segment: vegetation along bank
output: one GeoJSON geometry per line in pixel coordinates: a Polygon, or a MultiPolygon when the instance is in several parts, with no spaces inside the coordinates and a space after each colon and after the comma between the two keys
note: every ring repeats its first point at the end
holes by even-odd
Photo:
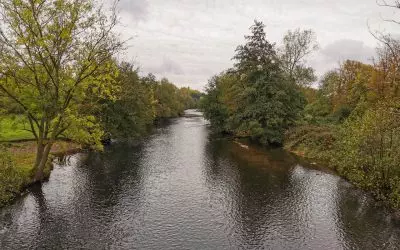
{"type": "Polygon", "coordinates": [[[324,75],[315,89],[317,78],[314,73],[314,69],[308,66],[305,58],[318,48],[315,35],[311,30],[296,30],[287,32],[279,46],[267,40],[264,23],[256,21],[250,29],[251,34],[245,37],[246,43],[238,46],[233,57],[235,63],[233,68],[228,69],[210,79],[201,105],[214,130],[238,137],[244,137],[265,145],[276,146],[283,146],[288,150],[309,158],[323,162],[336,169],[338,173],[356,185],[373,193],[376,198],[385,202],[394,208],[400,208],[400,72],[398,66],[400,62],[400,41],[387,34],[376,34],[382,45],[377,50],[377,56],[370,65],[346,59],[337,69],[333,69],[324,75]]]}

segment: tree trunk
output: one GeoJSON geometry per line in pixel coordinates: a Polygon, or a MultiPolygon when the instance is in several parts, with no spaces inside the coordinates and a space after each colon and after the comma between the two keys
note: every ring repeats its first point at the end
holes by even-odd
{"type": "MultiPolygon", "coordinates": [[[[48,159],[49,154],[53,143],[52,140],[45,145],[40,158],[39,159],[39,154],[37,157],[37,161],[39,161],[39,164],[37,165],[35,174],[33,182],[39,182],[43,180],[44,169],[45,169],[48,159]]],[[[38,146],[39,148],[39,145],[38,146]]]]}
{"type": "Polygon", "coordinates": [[[57,137],[58,130],[61,122],[62,120],[62,116],[60,116],[57,123],[53,129],[53,131],[51,134],[50,138],[47,137],[48,134],[50,121],[48,119],[47,121],[42,119],[42,123],[40,127],[37,153],[35,167],[35,175],[33,181],[36,182],[41,182],[44,178],[44,170],[46,166],[51,149],[57,137]]]}
{"type": "Polygon", "coordinates": [[[44,144],[43,146],[43,139],[39,139],[37,143],[36,158],[34,167],[34,171],[36,171],[39,165],[42,158],[45,146],[44,144]]]}

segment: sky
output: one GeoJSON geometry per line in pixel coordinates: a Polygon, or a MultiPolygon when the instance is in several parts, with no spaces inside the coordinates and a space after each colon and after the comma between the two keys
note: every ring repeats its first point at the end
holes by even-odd
{"type": "Polygon", "coordinates": [[[279,46],[285,33],[289,30],[299,29],[312,29],[316,34],[320,49],[308,58],[308,64],[314,68],[320,77],[327,71],[336,67],[346,59],[358,60],[370,64],[375,52],[377,42],[370,32],[376,30],[388,32],[395,34],[400,25],[386,22],[383,19],[393,19],[400,20],[400,12],[393,8],[381,7],[377,5],[376,0],[120,0],[119,5],[120,24],[117,29],[123,39],[129,39],[127,43],[128,47],[122,59],[133,63],[140,68],[141,74],[153,73],[159,78],[166,77],[179,87],[188,86],[195,89],[202,90],[212,76],[232,66],[234,51],[237,46],[244,43],[244,35],[249,34],[249,28],[256,19],[264,22],[268,40],[279,46]]]}

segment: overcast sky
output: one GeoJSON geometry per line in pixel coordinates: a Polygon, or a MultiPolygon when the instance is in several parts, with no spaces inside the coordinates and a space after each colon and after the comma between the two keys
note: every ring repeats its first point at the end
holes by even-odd
{"type": "Polygon", "coordinates": [[[320,49],[308,62],[314,67],[319,75],[337,66],[339,62],[345,59],[352,59],[368,62],[373,57],[377,43],[368,30],[368,23],[373,30],[384,30],[394,32],[400,27],[383,22],[383,18],[395,18],[397,13],[394,9],[381,7],[376,4],[376,0],[121,0],[119,6],[122,26],[118,28],[124,38],[132,37],[129,43],[129,48],[124,57],[125,60],[133,61],[140,67],[143,74],[152,73],[159,77],[166,77],[179,86],[189,86],[196,89],[202,90],[210,77],[232,66],[231,60],[236,46],[244,42],[243,36],[249,33],[249,28],[255,18],[265,23],[268,40],[279,45],[285,32],[290,29],[313,29],[316,33],[320,49]]]}

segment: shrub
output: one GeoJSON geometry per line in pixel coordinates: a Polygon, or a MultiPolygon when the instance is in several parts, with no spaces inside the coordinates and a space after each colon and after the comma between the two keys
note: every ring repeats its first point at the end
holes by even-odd
{"type": "Polygon", "coordinates": [[[6,203],[16,195],[20,190],[23,183],[23,179],[16,169],[12,160],[5,148],[0,146],[0,207],[6,203]]]}
{"type": "Polygon", "coordinates": [[[303,155],[306,157],[312,158],[323,161],[330,161],[332,154],[332,150],[334,150],[334,145],[336,140],[335,131],[334,127],[325,126],[307,125],[303,125],[291,129],[286,132],[285,137],[285,148],[290,151],[294,151],[303,155]]]}
{"type": "Polygon", "coordinates": [[[396,103],[381,103],[375,107],[367,110],[363,115],[356,117],[352,117],[342,125],[335,148],[335,155],[332,162],[340,174],[343,175],[356,184],[364,188],[371,190],[379,199],[390,200],[393,205],[399,207],[400,205],[400,115],[396,103]]]}

